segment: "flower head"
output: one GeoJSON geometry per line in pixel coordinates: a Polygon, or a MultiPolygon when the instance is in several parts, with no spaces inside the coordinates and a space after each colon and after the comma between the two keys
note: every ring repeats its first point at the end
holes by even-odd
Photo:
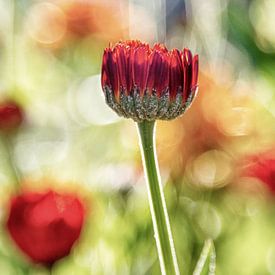
{"type": "Polygon", "coordinates": [[[11,101],[8,101],[0,103],[0,130],[4,131],[5,132],[12,130],[16,130],[21,124],[23,120],[23,112],[21,108],[17,103],[11,101]]]}
{"type": "Polygon", "coordinates": [[[198,55],[192,56],[190,50],[185,48],[182,52],[176,49],[169,51],[163,44],[155,44],[151,49],[148,44],[137,41],[118,42],[114,47],[106,48],[103,55],[102,74],[102,86],[107,103],[118,115],[133,119],[138,122],[145,120],[151,121],[158,119],[167,120],[176,118],[183,113],[192,101],[197,91],[198,69],[198,55]]]}
{"type": "Polygon", "coordinates": [[[78,198],[73,195],[65,194],[59,194],[53,191],[49,191],[43,193],[25,192],[13,198],[10,205],[10,212],[8,217],[7,226],[9,232],[12,238],[20,249],[31,258],[33,262],[40,263],[46,265],[52,265],[54,262],[70,253],[71,248],[79,236],[82,228],[84,217],[84,208],[82,203],[78,198]]]}

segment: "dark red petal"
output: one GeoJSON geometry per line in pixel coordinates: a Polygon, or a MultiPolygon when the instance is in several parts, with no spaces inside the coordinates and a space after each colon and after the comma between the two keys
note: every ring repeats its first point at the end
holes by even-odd
{"type": "Polygon", "coordinates": [[[198,59],[198,55],[195,55],[193,59],[192,66],[192,81],[191,88],[193,89],[197,86],[198,80],[198,69],[199,65],[198,62],[199,64],[198,59]]]}
{"type": "Polygon", "coordinates": [[[126,89],[125,91],[128,96],[129,94],[132,89],[133,84],[132,75],[132,67],[130,61],[130,57],[132,54],[133,50],[134,49],[127,44],[131,42],[135,43],[133,42],[135,41],[128,41],[124,42],[120,42],[116,45],[115,49],[117,52],[117,57],[118,73],[119,81],[121,86],[126,89]]]}
{"type": "Polygon", "coordinates": [[[133,54],[133,49],[128,46],[126,48],[125,46],[126,54],[126,72],[127,90],[127,94],[129,95],[132,90],[133,86],[132,71],[132,67],[131,62],[133,54]]]}
{"type": "Polygon", "coordinates": [[[110,86],[110,84],[108,76],[107,60],[108,54],[108,49],[105,49],[103,55],[102,69],[101,74],[101,84],[103,89],[105,85],[110,86]]]}
{"type": "Polygon", "coordinates": [[[139,88],[142,95],[146,87],[147,78],[148,74],[148,49],[143,46],[136,49],[133,54],[132,67],[133,80],[134,84],[135,85],[139,88]]]}
{"type": "Polygon", "coordinates": [[[157,91],[158,95],[161,95],[162,92],[168,88],[169,84],[169,67],[170,59],[168,54],[164,54],[163,57],[162,69],[158,78],[157,79],[157,91]]]}
{"type": "Polygon", "coordinates": [[[150,54],[149,59],[149,70],[148,74],[147,85],[146,85],[150,92],[154,89],[155,90],[156,90],[158,96],[160,96],[163,91],[168,87],[169,83],[169,58],[168,54],[165,54],[159,51],[154,51],[150,54]]]}
{"type": "Polygon", "coordinates": [[[148,73],[147,84],[146,83],[147,88],[151,91],[155,88],[155,79],[156,73],[160,67],[161,61],[161,57],[159,52],[154,51],[150,54],[149,59],[149,69],[148,73]]]}
{"type": "Polygon", "coordinates": [[[184,88],[182,87],[183,81],[183,69],[181,60],[180,53],[177,49],[173,49],[171,53],[170,60],[169,80],[169,87],[170,97],[174,99],[178,91],[179,87],[184,88]]]}
{"type": "Polygon", "coordinates": [[[112,90],[113,91],[116,98],[119,99],[119,86],[118,71],[116,59],[114,52],[112,50],[108,49],[106,52],[106,66],[107,78],[112,90]]]}
{"type": "Polygon", "coordinates": [[[127,72],[127,55],[125,47],[119,44],[114,48],[114,52],[117,62],[117,68],[118,72],[119,86],[123,87],[125,90],[127,87],[127,77],[128,79],[127,72]]]}
{"type": "Polygon", "coordinates": [[[192,73],[192,54],[190,50],[185,48],[182,54],[183,72],[184,76],[183,83],[183,101],[186,101],[191,91],[192,73]]]}

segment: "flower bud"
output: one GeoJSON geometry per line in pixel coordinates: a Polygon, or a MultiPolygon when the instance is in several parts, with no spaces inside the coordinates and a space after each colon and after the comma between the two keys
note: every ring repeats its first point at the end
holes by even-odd
{"type": "Polygon", "coordinates": [[[11,101],[6,101],[8,102],[4,102],[0,103],[0,130],[4,132],[8,132],[14,130],[15,130],[20,126],[23,121],[23,112],[20,106],[16,103],[11,101]]]}
{"type": "Polygon", "coordinates": [[[174,49],[170,51],[162,44],[155,44],[152,49],[148,44],[137,41],[118,42],[114,47],[106,48],[103,55],[102,74],[102,86],[105,96],[107,104],[119,115],[140,122],[145,120],[152,121],[157,119],[166,120],[174,119],[183,113],[192,101],[197,91],[198,85],[198,54],[193,57],[189,49],[185,49],[181,51],[174,49]]]}

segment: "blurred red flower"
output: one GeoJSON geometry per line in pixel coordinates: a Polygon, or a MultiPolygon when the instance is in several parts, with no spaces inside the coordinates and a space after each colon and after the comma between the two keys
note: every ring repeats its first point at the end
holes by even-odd
{"type": "MultiPolygon", "coordinates": [[[[214,74],[207,66],[199,72],[200,78],[200,90],[192,106],[185,115],[176,120],[168,123],[164,121],[158,122],[158,133],[157,137],[159,161],[161,166],[167,168],[175,179],[180,180],[186,174],[188,167],[192,167],[194,162],[205,153],[213,151],[224,152],[231,158],[230,165],[235,163],[235,159],[238,159],[244,150],[251,145],[254,139],[259,141],[259,131],[256,121],[258,115],[257,110],[257,104],[251,96],[251,90],[249,85],[245,83],[239,87],[231,86],[234,81],[230,71],[225,68],[220,69],[219,72],[222,77],[217,77],[218,74],[214,74]]],[[[224,154],[217,153],[212,160],[220,167],[227,162],[227,157],[223,158],[224,154]]]]}
{"type": "Polygon", "coordinates": [[[6,101],[8,102],[4,102],[0,103],[0,130],[4,131],[16,130],[21,124],[23,120],[23,112],[20,106],[16,103],[11,101],[6,101]]]}
{"type": "Polygon", "coordinates": [[[146,43],[135,40],[116,43],[114,47],[106,48],[103,55],[102,74],[102,87],[106,97],[107,104],[119,115],[132,118],[136,121],[161,119],[166,120],[175,118],[182,114],[190,104],[197,91],[198,83],[198,54],[193,57],[190,50],[186,48],[181,51],[174,49],[170,51],[162,44],[155,44],[152,48],[146,43]]]}
{"type": "Polygon", "coordinates": [[[56,261],[69,254],[72,247],[80,235],[84,219],[84,206],[80,199],[73,195],[67,194],[59,194],[53,191],[42,192],[44,193],[24,192],[16,196],[11,200],[10,207],[10,211],[7,222],[7,228],[12,238],[21,250],[32,259],[33,262],[39,263],[50,266],[56,261]]]}
{"type": "Polygon", "coordinates": [[[129,32],[128,21],[128,4],[120,3],[118,6],[117,1],[94,1],[72,0],[64,1],[35,1],[29,10],[26,21],[26,28],[31,38],[41,46],[55,50],[64,48],[83,39],[84,44],[86,39],[88,44],[98,45],[101,49],[101,42],[105,43],[108,41],[115,41],[123,37],[127,38],[129,32]]]}
{"type": "Polygon", "coordinates": [[[128,28],[126,23],[121,18],[121,7],[115,2],[92,1],[84,1],[75,0],[71,1],[67,1],[63,8],[65,14],[67,19],[67,29],[69,33],[79,38],[89,36],[87,35],[96,34],[100,38],[109,40],[113,40],[118,39],[123,36],[124,32],[128,28]],[[105,16],[97,16],[103,14],[105,16]]]}
{"type": "Polygon", "coordinates": [[[68,6],[66,10],[67,20],[67,26],[69,31],[74,34],[78,36],[85,36],[93,32],[94,27],[93,23],[92,12],[92,7],[93,7],[90,3],[86,2],[74,2],[69,5],[68,6]]]}
{"type": "Polygon", "coordinates": [[[241,175],[247,177],[256,178],[265,184],[271,192],[275,195],[275,151],[273,150],[256,155],[250,156],[245,159],[243,169],[241,175]]]}

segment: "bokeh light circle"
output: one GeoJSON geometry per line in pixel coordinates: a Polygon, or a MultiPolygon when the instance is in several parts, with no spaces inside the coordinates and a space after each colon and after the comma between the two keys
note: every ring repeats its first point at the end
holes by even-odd
{"type": "Polygon", "coordinates": [[[65,15],[61,8],[54,4],[49,2],[42,2],[33,5],[29,10],[26,22],[26,27],[29,34],[36,42],[43,44],[48,44],[48,45],[56,43],[63,39],[66,33],[67,24],[65,15]]]}
{"type": "Polygon", "coordinates": [[[76,120],[81,124],[85,124],[104,125],[117,122],[121,120],[121,118],[117,116],[115,112],[110,109],[105,102],[103,92],[101,86],[100,75],[95,75],[85,79],[81,82],[76,85],[72,86],[68,94],[68,103],[71,115],[76,120]]]}
{"type": "Polygon", "coordinates": [[[233,171],[231,158],[224,152],[219,150],[211,150],[205,152],[193,159],[188,162],[187,169],[187,174],[193,185],[195,185],[199,187],[212,188],[224,186],[232,176],[233,171]]]}

